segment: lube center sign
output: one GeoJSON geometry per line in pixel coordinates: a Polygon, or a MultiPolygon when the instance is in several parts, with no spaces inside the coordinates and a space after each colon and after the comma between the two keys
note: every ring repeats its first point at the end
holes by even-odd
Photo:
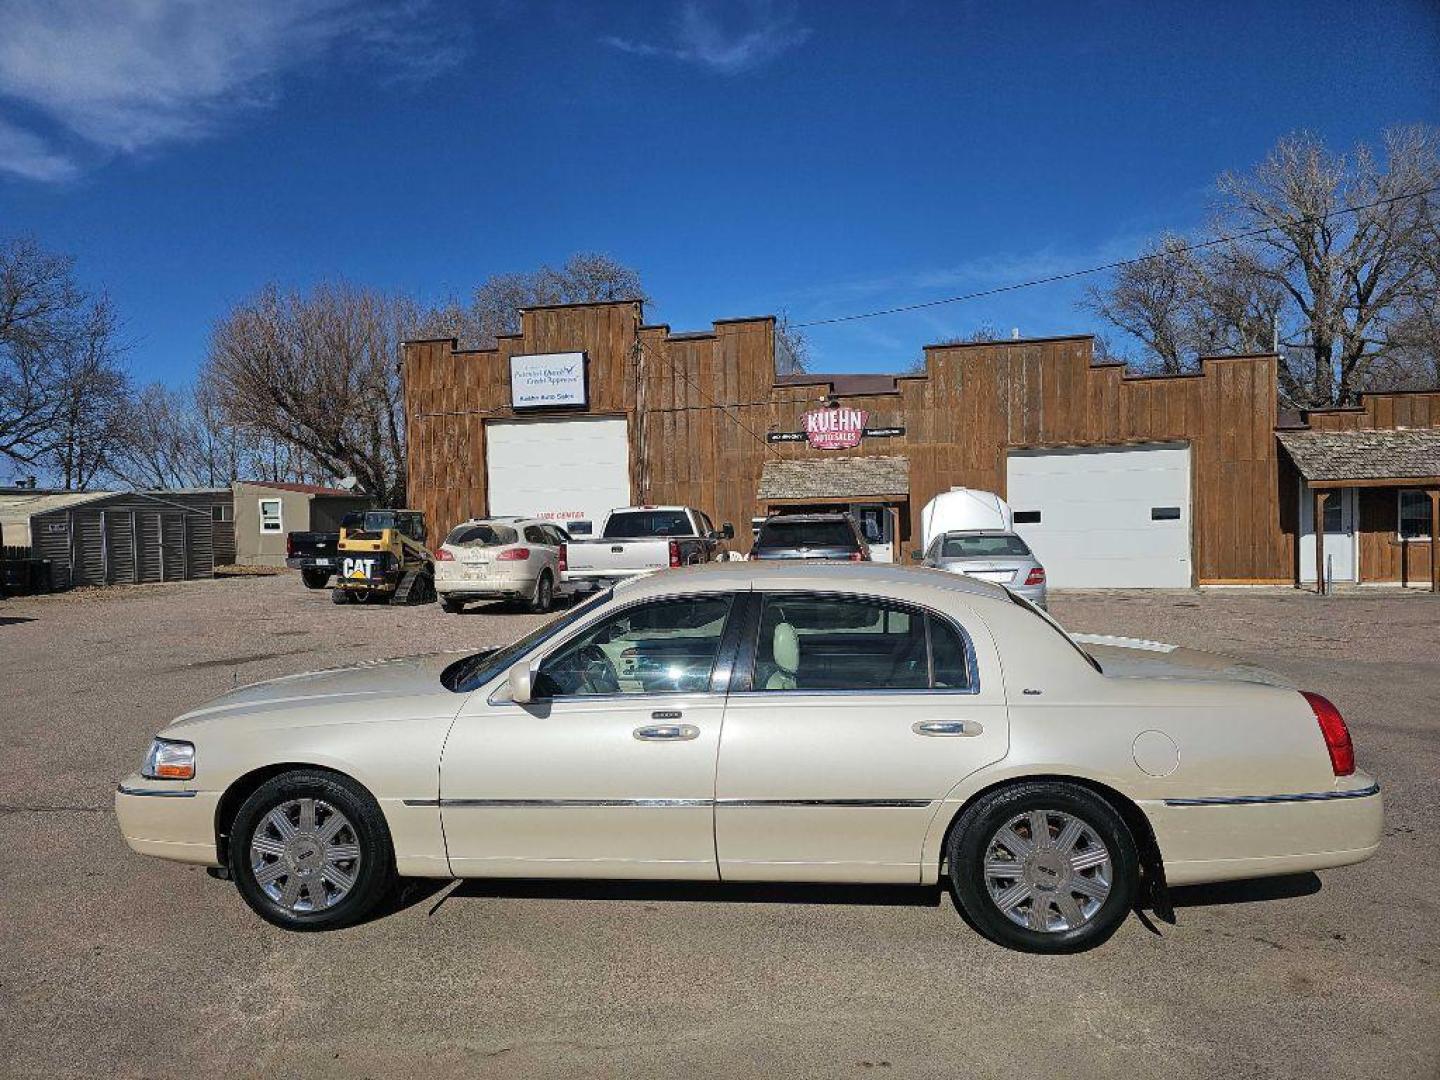
{"type": "Polygon", "coordinates": [[[512,402],[512,409],[531,409],[587,405],[585,369],[585,354],[581,352],[516,355],[510,358],[510,371],[512,402]]]}

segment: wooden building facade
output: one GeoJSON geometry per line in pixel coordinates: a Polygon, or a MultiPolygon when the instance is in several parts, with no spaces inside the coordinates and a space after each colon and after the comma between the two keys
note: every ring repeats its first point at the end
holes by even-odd
{"type": "MultiPolygon", "coordinates": [[[[453,339],[408,342],[403,357],[408,429],[410,505],[427,513],[436,536],[469,516],[522,512],[564,516],[547,506],[492,505],[492,490],[507,480],[494,474],[487,442],[525,422],[609,418],[623,435],[629,503],[692,505],[736,526],[739,550],[748,550],[748,522],[787,504],[881,505],[893,513],[895,556],[907,558],[919,535],[921,507],[938,493],[959,485],[1013,496],[1012,488],[1040,492],[1094,466],[1112,468],[1117,499],[1131,475],[1143,487],[1162,459],[1182,462],[1168,483],[1184,487],[1151,497],[1136,489],[1135,506],[1147,501],[1156,529],[1178,530],[1185,553],[1155,581],[1051,580],[1056,584],[1290,584],[1301,578],[1303,480],[1277,439],[1276,357],[1261,355],[1205,358],[1197,374],[1171,377],[1131,377],[1119,365],[1096,365],[1089,336],[926,346],[924,372],[899,376],[828,376],[778,372],[773,317],[721,320],[703,333],[674,333],[665,325],[645,325],[639,301],[527,308],[520,331],[487,350],[458,350],[453,339]],[[516,409],[511,360],[552,355],[583,356],[584,403],[516,409]],[[765,477],[773,462],[825,461],[834,491],[785,500],[765,477]],[[875,456],[898,461],[904,491],[846,491],[841,461],[875,456]],[[841,432],[838,450],[812,432],[811,427],[841,432]]],[[[1375,395],[1360,410],[1309,414],[1315,426],[1416,421],[1440,427],[1440,395],[1375,395]]],[[[563,458],[542,466],[531,460],[535,485],[564,467],[563,458]]],[[[1105,506],[1090,505],[1087,529],[1104,530],[1105,506]]],[[[1116,544],[1146,544],[1140,520],[1116,544]]],[[[1389,574],[1391,551],[1376,547],[1375,572],[1389,574]]],[[[1360,521],[1379,522],[1369,498],[1360,501],[1360,521]]]]}

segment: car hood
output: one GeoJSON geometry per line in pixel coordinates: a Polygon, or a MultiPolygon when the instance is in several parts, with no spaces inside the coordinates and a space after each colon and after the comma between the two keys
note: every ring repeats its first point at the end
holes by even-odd
{"type": "Polygon", "coordinates": [[[1071,634],[1072,638],[1098,661],[1106,676],[1123,677],[1212,681],[1237,681],[1293,688],[1293,683],[1277,673],[1218,654],[1196,649],[1140,639],[1090,634],[1071,634]]]}
{"type": "Polygon", "coordinates": [[[378,719],[400,715],[437,715],[452,706],[457,711],[462,698],[443,687],[439,677],[445,668],[467,653],[451,652],[423,656],[367,661],[347,667],[301,673],[241,686],[177,718],[167,730],[183,729],[238,716],[272,718],[311,716],[315,722],[372,717],[378,719]],[[426,697],[435,699],[432,707],[417,708],[426,697]],[[379,702],[390,702],[395,708],[376,708],[379,702]]]}

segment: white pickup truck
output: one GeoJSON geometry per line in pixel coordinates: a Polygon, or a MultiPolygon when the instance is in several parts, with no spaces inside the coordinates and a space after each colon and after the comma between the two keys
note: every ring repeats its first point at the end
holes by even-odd
{"type": "Polygon", "coordinates": [[[713,561],[720,556],[720,542],[734,538],[733,526],[727,522],[717,531],[705,513],[685,506],[636,506],[613,509],[606,518],[599,538],[569,541],[562,550],[560,570],[565,584],[572,587],[595,588],[610,585],[620,580],[668,568],[713,561]]]}

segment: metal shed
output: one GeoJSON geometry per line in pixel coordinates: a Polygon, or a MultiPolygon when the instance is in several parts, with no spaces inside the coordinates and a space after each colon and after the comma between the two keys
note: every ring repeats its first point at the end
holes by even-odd
{"type": "Polygon", "coordinates": [[[63,589],[78,585],[133,584],[212,577],[214,569],[214,534],[211,510],[165,497],[165,493],[103,492],[28,492],[0,494],[0,516],[7,544],[29,545],[34,557],[51,560],[52,588],[63,589]]]}

